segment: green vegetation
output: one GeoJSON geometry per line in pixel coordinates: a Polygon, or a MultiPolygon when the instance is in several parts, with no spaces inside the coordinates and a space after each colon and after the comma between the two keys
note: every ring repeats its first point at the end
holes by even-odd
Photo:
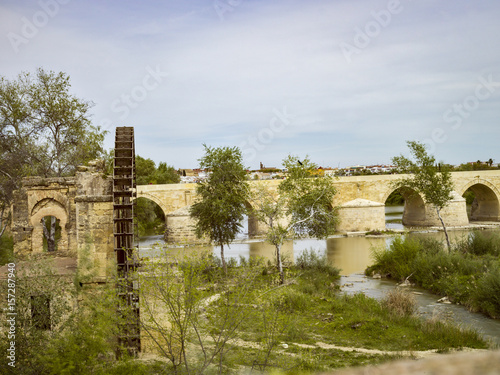
{"type": "Polygon", "coordinates": [[[335,227],[338,221],[337,209],[331,205],[336,190],[332,183],[332,176],[317,176],[317,165],[311,162],[307,156],[302,162],[296,156],[289,156],[283,162],[284,167],[288,170],[287,177],[278,186],[278,195],[274,194],[271,189],[261,186],[254,186],[251,196],[252,209],[251,216],[268,227],[266,238],[268,242],[275,246],[276,252],[276,262],[282,284],[285,280],[285,276],[282,263],[281,248],[286,239],[306,236],[325,239],[335,231],[335,227]]]}
{"type": "Polygon", "coordinates": [[[409,237],[396,237],[388,249],[379,249],[374,252],[375,264],[365,271],[369,274],[376,272],[387,275],[394,279],[401,281],[407,279],[431,291],[447,297],[453,302],[462,304],[474,311],[480,311],[494,318],[500,318],[500,234],[475,231],[461,241],[455,244],[451,252],[445,251],[441,242],[433,240],[409,237]]]}
{"type": "MultiPolygon", "coordinates": [[[[113,283],[99,286],[88,284],[93,273],[92,262],[84,262],[73,283],[71,277],[58,275],[50,269],[50,261],[32,261],[29,275],[18,274],[17,295],[18,329],[16,333],[17,371],[24,374],[192,374],[228,374],[253,370],[265,373],[278,370],[288,374],[318,372],[349,366],[376,364],[403,357],[411,357],[416,351],[433,350],[444,352],[465,347],[486,348],[487,344],[474,332],[433,320],[425,321],[413,315],[414,305],[411,296],[396,291],[380,302],[358,294],[350,296],[341,293],[337,284],[339,271],[327,263],[326,255],[306,250],[293,266],[285,268],[288,282],[282,285],[275,266],[255,258],[228,261],[227,275],[223,270],[220,259],[211,256],[147,263],[139,275],[140,279],[142,332],[155,340],[143,339],[142,344],[158,354],[148,361],[126,358],[116,359],[116,335],[121,319],[116,314],[117,299],[114,294],[113,283]],[[45,300],[50,301],[50,314],[41,314],[47,304],[45,300]],[[34,303],[38,304],[38,313],[33,313],[34,303]]],[[[1,339],[0,350],[6,351],[7,339],[1,339]]],[[[6,360],[0,364],[0,372],[7,373],[6,360]]]]}
{"type": "Polygon", "coordinates": [[[157,168],[154,161],[150,159],[146,159],[136,154],[136,171],[137,177],[136,181],[137,185],[158,184],[163,184],[176,183],[180,182],[180,177],[176,170],[172,166],[168,166],[165,162],[160,162],[157,168]]]}
{"type": "MultiPolygon", "coordinates": [[[[102,145],[106,132],[91,124],[90,117],[91,103],[76,97],[70,93],[70,78],[63,72],[46,71],[40,68],[33,74],[22,72],[14,81],[0,76],[0,238],[10,221],[9,210],[13,197],[13,191],[20,188],[22,178],[28,176],[57,177],[73,175],[79,165],[83,165],[89,161],[103,156],[102,145]]],[[[48,251],[55,251],[56,217],[51,217],[52,222],[44,233],[48,245],[48,251]]]]}
{"type": "Polygon", "coordinates": [[[0,266],[4,265],[14,260],[13,253],[13,244],[14,244],[12,236],[7,234],[0,237],[0,266]]]}
{"type": "Polygon", "coordinates": [[[222,147],[214,148],[204,145],[205,155],[199,160],[201,169],[208,169],[210,173],[207,179],[197,184],[196,194],[200,199],[190,207],[190,215],[195,221],[195,231],[199,238],[206,236],[218,246],[220,245],[222,265],[225,272],[227,268],[224,255],[224,247],[234,240],[242,225],[243,217],[247,210],[246,206],[249,196],[249,187],[246,177],[246,170],[242,163],[242,154],[239,148],[222,147]]]}
{"type": "Polygon", "coordinates": [[[400,206],[404,204],[404,198],[401,194],[400,191],[397,190],[390,194],[385,203],[385,205],[390,206],[400,206]]]}
{"type": "Polygon", "coordinates": [[[281,284],[275,266],[256,259],[228,262],[227,274],[220,268],[221,260],[209,256],[199,260],[179,261],[177,266],[161,263],[150,263],[144,273],[142,301],[148,306],[142,313],[148,334],[155,338],[157,350],[168,362],[163,368],[164,373],[230,373],[253,370],[266,372],[277,369],[291,374],[324,371],[347,366],[374,364],[410,355],[416,351],[432,349],[442,351],[466,347],[486,348],[487,344],[474,331],[458,329],[450,324],[436,321],[424,321],[414,316],[415,306],[411,296],[398,292],[391,294],[385,301],[379,302],[359,294],[351,296],[341,294],[337,285],[338,270],[329,265],[325,256],[306,250],[297,260],[296,264],[285,269],[287,284],[281,284]],[[168,317],[170,324],[166,325],[162,318],[168,317]]]}
{"type": "Polygon", "coordinates": [[[486,162],[482,162],[478,160],[478,161],[471,163],[465,163],[461,164],[458,166],[453,168],[454,171],[467,171],[488,170],[496,170],[500,168],[498,165],[493,166],[493,161],[491,158],[486,162]]]}
{"type": "Polygon", "coordinates": [[[448,205],[452,197],[453,185],[450,171],[444,165],[436,164],[434,156],[428,154],[424,144],[416,141],[408,141],[407,143],[414,161],[411,160],[401,155],[392,159],[393,164],[396,165],[399,173],[410,173],[410,176],[398,180],[392,185],[396,188],[401,189],[406,189],[410,188],[423,197],[426,203],[434,207],[441,223],[444,231],[449,251],[451,247],[446,226],[440,214],[441,210],[448,205]]]}
{"type": "Polygon", "coordinates": [[[136,203],[136,207],[138,227],[139,236],[148,236],[152,235],[163,234],[165,230],[165,216],[160,206],[150,200],[146,198],[138,198],[136,203]]]}

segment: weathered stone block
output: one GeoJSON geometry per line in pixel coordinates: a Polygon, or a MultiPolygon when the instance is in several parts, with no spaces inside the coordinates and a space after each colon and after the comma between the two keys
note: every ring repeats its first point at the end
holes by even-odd
{"type": "Polygon", "coordinates": [[[342,204],[339,210],[339,218],[340,222],[336,229],[339,231],[354,231],[377,230],[385,230],[385,205],[381,203],[358,198],[352,201],[342,204]]]}

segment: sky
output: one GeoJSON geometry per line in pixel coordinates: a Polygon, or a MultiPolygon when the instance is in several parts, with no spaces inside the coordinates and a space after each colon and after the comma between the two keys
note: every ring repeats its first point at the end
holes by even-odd
{"type": "Polygon", "coordinates": [[[360,164],[388,164],[395,155],[408,154],[407,140],[423,141],[438,160],[453,164],[490,159],[500,162],[499,142],[500,138],[500,2],[496,0],[382,0],[188,0],[103,1],[91,0],[0,0],[0,75],[13,80],[23,71],[34,72],[39,68],[65,73],[71,77],[71,92],[81,99],[93,102],[92,123],[109,131],[104,145],[107,150],[113,147],[115,126],[134,126],[136,154],[180,168],[196,168],[205,151],[203,145],[237,147],[242,151],[245,166],[255,170],[261,161],[266,167],[279,167],[287,155],[306,156],[322,167],[343,167],[360,164]]]}

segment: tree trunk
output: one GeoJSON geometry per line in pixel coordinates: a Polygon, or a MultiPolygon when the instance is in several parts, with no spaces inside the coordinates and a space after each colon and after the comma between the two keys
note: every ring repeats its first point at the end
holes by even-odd
{"type": "Polygon", "coordinates": [[[220,247],[221,245],[221,259],[224,272],[225,275],[227,275],[227,267],[226,262],[224,256],[224,250],[223,246],[225,245],[221,244],[220,247]]]}
{"type": "Polygon", "coordinates": [[[5,206],[2,206],[2,209],[0,215],[0,238],[2,237],[4,233],[7,226],[7,218],[5,219],[4,220],[5,206]]]}
{"type": "Polygon", "coordinates": [[[50,216],[50,231],[47,227],[46,222],[44,217],[42,220],[42,224],[44,235],[46,239],[47,243],[47,250],[48,252],[52,252],[56,250],[55,246],[56,244],[55,238],[56,228],[56,220],[57,220],[54,216],[50,216]]]}
{"type": "Polygon", "coordinates": [[[280,284],[284,284],[284,274],[281,257],[280,248],[282,246],[278,245],[274,245],[276,246],[276,252],[277,266],[280,276],[280,284]]]}
{"type": "Polygon", "coordinates": [[[440,209],[438,208],[436,208],[437,213],[440,220],[442,224],[443,229],[445,234],[446,242],[447,242],[448,252],[451,252],[451,247],[449,238],[448,234],[447,229],[443,220],[440,214],[440,209]]]}

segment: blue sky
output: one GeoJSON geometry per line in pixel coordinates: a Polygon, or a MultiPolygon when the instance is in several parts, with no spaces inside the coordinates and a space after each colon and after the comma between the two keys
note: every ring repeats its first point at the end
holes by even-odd
{"type": "Polygon", "coordinates": [[[278,166],[288,154],[303,156],[307,154],[318,164],[331,167],[390,162],[391,157],[406,152],[406,139],[425,142],[438,159],[449,163],[493,159],[500,163],[499,147],[500,133],[500,3],[496,0],[473,1],[429,0],[354,1],[322,0],[235,0],[155,1],[1,0],[0,5],[0,75],[13,79],[22,71],[34,71],[38,67],[67,73],[71,78],[73,94],[95,103],[92,120],[110,131],[105,143],[106,148],[113,147],[114,126],[135,126],[136,150],[139,155],[182,168],[195,168],[203,152],[202,143],[213,146],[237,146],[242,149],[246,165],[256,169],[261,161],[268,166],[278,166]]]}

